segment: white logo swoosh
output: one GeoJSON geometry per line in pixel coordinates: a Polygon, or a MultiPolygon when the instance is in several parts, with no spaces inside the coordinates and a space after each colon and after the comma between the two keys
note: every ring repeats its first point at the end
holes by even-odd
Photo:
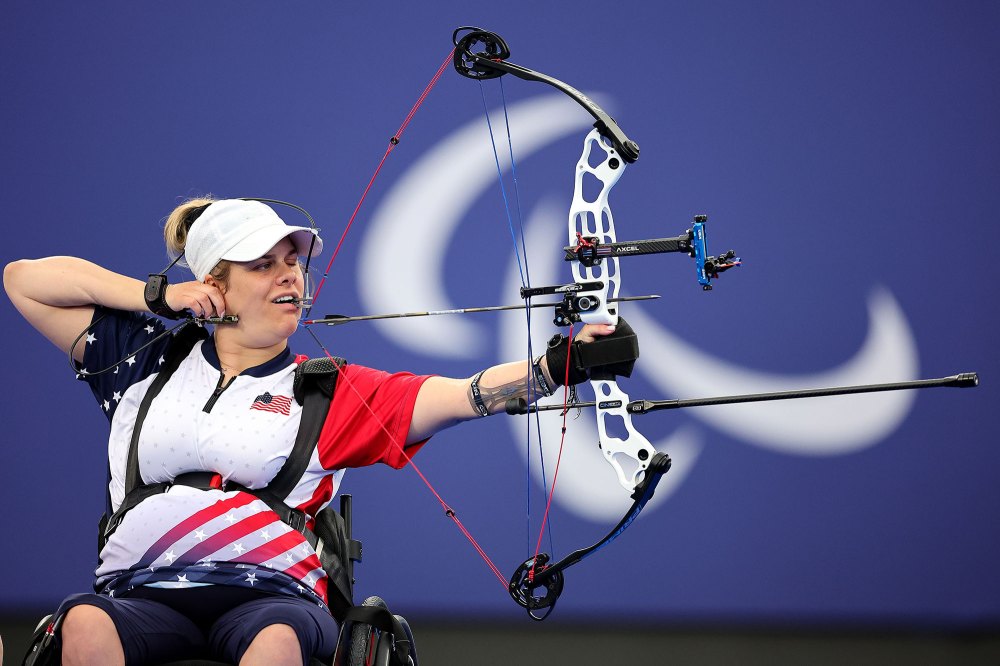
{"type": "MultiPolygon", "coordinates": [[[[358,286],[367,312],[454,308],[446,295],[442,278],[446,248],[467,211],[496,178],[495,166],[482,119],[463,126],[414,164],[387,195],[373,216],[361,248],[358,286]],[[414,260],[414,237],[434,239],[419,246],[419,260],[414,260]]],[[[855,356],[827,372],[793,376],[755,371],[714,358],[670,333],[634,303],[622,310],[639,334],[642,357],[635,374],[648,380],[660,395],[631,397],[680,398],[905,380],[916,377],[918,365],[915,341],[899,305],[885,288],[876,288],[868,298],[869,332],[855,356]]],[[[736,438],[772,450],[803,455],[841,454],[873,445],[894,430],[906,416],[915,398],[910,391],[781,402],[699,408],[686,413],[736,438]]],[[[629,504],[598,449],[595,421],[586,413],[570,424],[556,501],[579,516],[603,523],[621,516],[629,504]]],[[[453,359],[485,356],[486,324],[459,317],[431,317],[375,324],[398,346],[418,353],[453,359]]],[[[534,98],[509,107],[511,125],[519,128],[515,143],[519,160],[562,137],[590,126],[589,118],[576,112],[564,97],[534,98]]],[[[560,282],[550,251],[565,237],[566,207],[551,200],[537,205],[525,226],[533,274],[534,285],[560,282]]],[[[687,423],[653,445],[672,456],[673,466],[660,485],[650,508],[666,499],[692,469],[704,444],[698,429],[687,423]]],[[[524,313],[507,313],[500,317],[500,358],[524,358],[524,313]]],[[[551,313],[537,310],[532,324],[534,341],[546,340],[552,333],[551,313]]],[[[501,294],[516,294],[520,284],[513,258],[501,294]]],[[[515,442],[523,454],[526,426],[522,419],[511,419],[515,442]]],[[[558,433],[558,417],[553,413],[542,416],[542,433],[558,433]]],[[[543,444],[547,460],[554,461],[559,437],[547,437],[543,444]]],[[[501,169],[510,170],[509,158],[501,153],[501,169]]],[[[533,472],[540,481],[540,467],[533,462],[533,472]]],[[[645,426],[644,432],[663,428],[645,426]]],[[[545,471],[552,476],[553,463],[545,471]]]]}

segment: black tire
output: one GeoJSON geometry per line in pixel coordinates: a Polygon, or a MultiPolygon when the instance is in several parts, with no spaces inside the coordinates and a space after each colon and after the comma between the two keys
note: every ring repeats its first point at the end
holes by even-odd
{"type": "MultiPolygon", "coordinates": [[[[355,623],[351,631],[351,643],[348,664],[352,666],[388,666],[391,649],[385,649],[385,644],[389,642],[387,636],[382,636],[379,630],[365,623],[355,623]]],[[[379,597],[373,596],[368,598],[363,602],[362,606],[383,608],[387,608],[386,603],[379,597]]]]}
{"type": "Polygon", "coordinates": [[[408,640],[410,648],[409,662],[408,666],[418,666],[417,653],[415,642],[412,631],[407,621],[401,615],[393,615],[400,624],[404,631],[406,640],[408,640]]]}
{"type": "MultiPolygon", "coordinates": [[[[58,666],[61,660],[61,647],[55,643],[52,635],[48,634],[48,627],[52,621],[53,615],[47,615],[39,622],[32,636],[29,648],[22,662],[22,666],[58,666]]],[[[62,618],[56,621],[54,631],[57,630],[62,618]]]]}

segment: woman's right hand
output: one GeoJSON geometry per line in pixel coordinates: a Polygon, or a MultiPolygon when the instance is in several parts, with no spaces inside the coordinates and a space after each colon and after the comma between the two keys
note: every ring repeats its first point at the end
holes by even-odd
{"type": "MultiPolygon", "coordinates": [[[[69,351],[80,332],[90,325],[96,305],[133,312],[147,311],[144,295],[145,282],[113,272],[83,259],[71,257],[50,257],[44,259],[15,261],[5,267],[3,275],[4,286],[11,301],[28,322],[63,351],[69,351]]],[[[225,298],[217,287],[191,281],[168,286],[165,297],[168,306],[175,310],[189,310],[196,316],[221,316],[225,314],[225,298]]],[[[85,344],[75,344],[72,351],[74,359],[82,361],[85,344]]]]}
{"type": "Polygon", "coordinates": [[[223,293],[215,286],[194,281],[167,285],[165,296],[167,306],[176,311],[190,310],[195,317],[221,317],[225,315],[225,299],[223,293]]]}

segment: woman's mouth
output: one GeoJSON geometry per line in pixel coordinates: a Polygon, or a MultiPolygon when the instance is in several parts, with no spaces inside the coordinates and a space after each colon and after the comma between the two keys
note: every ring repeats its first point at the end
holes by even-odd
{"type": "Polygon", "coordinates": [[[302,299],[298,298],[293,295],[284,295],[272,300],[273,303],[284,306],[289,306],[297,310],[301,307],[302,299]]]}

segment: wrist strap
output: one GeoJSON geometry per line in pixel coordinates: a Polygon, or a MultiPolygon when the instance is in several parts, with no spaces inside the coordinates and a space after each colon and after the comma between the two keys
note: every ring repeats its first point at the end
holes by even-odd
{"type": "Polygon", "coordinates": [[[540,355],[535,358],[532,364],[532,368],[535,385],[544,397],[553,396],[554,390],[549,384],[545,376],[544,371],[541,367],[540,362],[544,355],[540,355]]]}
{"type": "Polygon", "coordinates": [[[185,317],[187,313],[182,311],[176,311],[170,308],[167,304],[165,298],[166,287],[168,286],[168,280],[166,274],[150,274],[144,290],[144,299],[148,308],[153,314],[170,319],[176,320],[185,317]]]}

